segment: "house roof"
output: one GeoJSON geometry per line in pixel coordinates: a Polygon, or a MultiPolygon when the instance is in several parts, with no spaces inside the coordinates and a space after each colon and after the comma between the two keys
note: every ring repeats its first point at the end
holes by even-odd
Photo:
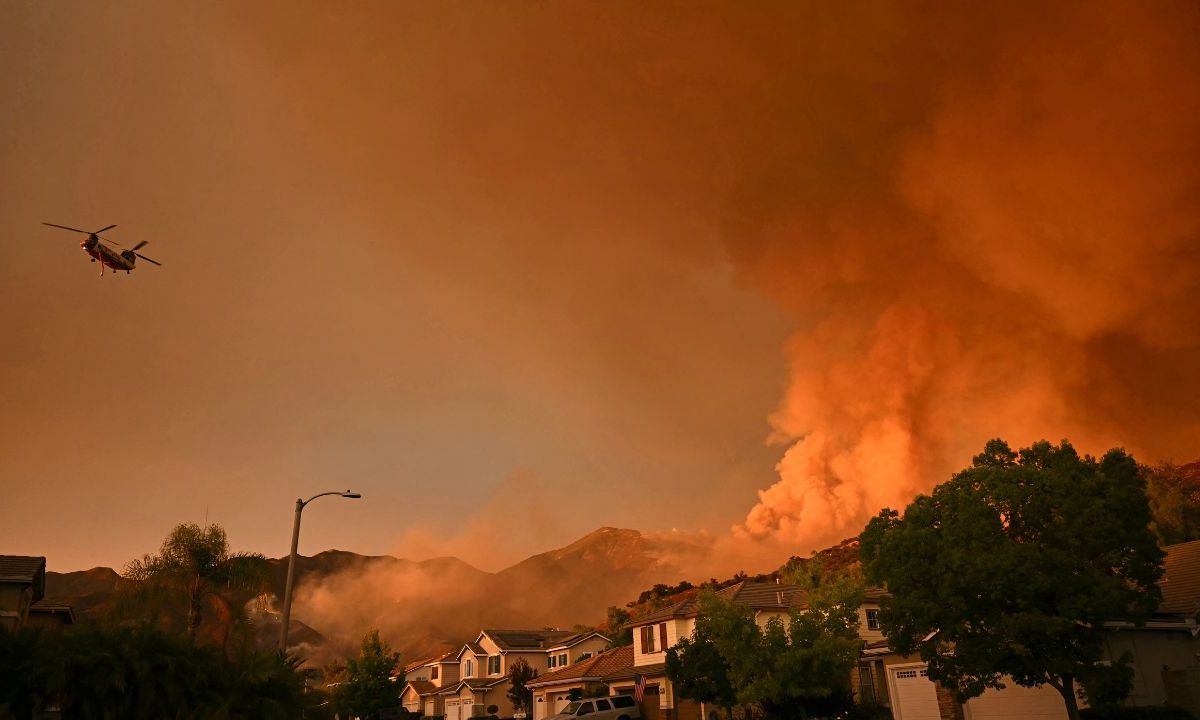
{"type": "Polygon", "coordinates": [[[1158,614],[1168,614],[1194,616],[1200,612],[1200,540],[1165,547],[1166,556],[1164,564],[1165,572],[1159,584],[1163,597],[1158,609],[1158,614]]]}
{"type": "MultiPolygon", "coordinates": [[[[456,663],[458,654],[462,651],[461,650],[450,650],[435,656],[427,657],[421,660],[410,663],[404,667],[406,673],[421,667],[442,664],[452,664],[456,663]]],[[[478,649],[477,652],[481,653],[483,649],[478,649]]]]}
{"type": "MultiPolygon", "coordinates": [[[[765,581],[742,581],[716,592],[717,597],[757,610],[801,608],[805,606],[807,599],[805,592],[799,586],[765,581]]],[[[699,595],[695,595],[662,609],[632,620],[625,627],[636,627],[673,618],[695,617],[699,611],[699,595]]]]}
{"type": "Polygon", "coordinates": [[[480,636],[487,635],[497,646],[502,652],[517,651],[531,651],[543,650],[559,645],[578,634],[570,631],[548,630],[521,630],[483,629],[480,636]]]}
{"type": "Polygon", "coordinates": [[[418,695],[423,696],[432,694],[439,690],[440,688],[431,682],[423,680],[411,680],[406,683],[406,688],[411,687],[418,695]]]}
{"type": "Polygon", "coordinates": [[[666,672],[664,662],[650,665],[634,666],[620,669],[609,674],[604,677],[606,682],[611,682],[623,680],[631,680],[640,675],[650,679],[657,677],[665,677],[666,672]]]}
{"type": "Polygon", "coordinates": [[[0,582],[8,582],[27,583],[33,585],[34,599],[39,601],[44,595],[46,558],[39,556],[28,556],[0,555],[0,582]]]}
{"type": "Polygon", "coordinates": [[[472,642],[467,642],[455,655],[456,658],[461,658],[465,651],[470,650],[474,655],[478,656],[487,655],[487,653],[478,643],[472,642]]]}
{"type": "Polygon", "coordinates": [[[596,631],[589,631],[571,635],[563,640],[557,642],[552,646],[547,649],[552,650],[569,648],[593,637],[598,637],[606,642],[611,642],[609,638],[596,631]]]}
{"type": "Polygon", "coordinates": [[[607,650],[592,657],[575,663],[559,670],[540,675],[533,681],[527,683],[527,687],[540,687],[559,683],[589,680],[600,680],[613,673],[632,667],[634,658],[632,645],[607,650]]]}
{"type": "Polygon", "coordinates": [[[435,661],[435,658],[425,658],[406,664],[403,668],[403,673],[406,674],[435,661]]]}
{"type": "Polygon", "coordinates": [[[883,587],[867,587],[864,591],[864,600],[873,600],[877,601],[890,594],[883,587]]]}
{"type": "Polygon", "coordinates": [[[73,608],[70,604],[60,601],[43,599],[32,603],[29,610],[31,614],[38,613],[46,615],[65,615],[69,624],[75,624],[76,618],[73,608]]]}
{"type": "Polygon", "coordinates": [[[441,689],[437,694],[442,695],[449,695],[458,693],[464,685],[474,690],[482,690],[490,688],[508,681],[507,675],[497,678],[469,678],[461,680],[451,685],[441,689]]]}

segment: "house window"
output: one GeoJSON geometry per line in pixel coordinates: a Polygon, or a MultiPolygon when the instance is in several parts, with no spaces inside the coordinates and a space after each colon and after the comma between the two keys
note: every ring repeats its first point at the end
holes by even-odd
{"type": "Polygon", "coordinates": [[[487,670],[489,675],[498,674],[501,672],[501,657],[497,655],[498,656],[489,656],[487,670]]]}
{"type": "Polygon", "coordinates": [[[648,654],[657,652],[656,645],[656,626],[645,626],[640,629],[641,650],[644,654],[648,654]]]}
{"type": "Polygon", "coordinates": [[[876,700],[873,675],[869,664],[860,664],[859,667],[861,703],[874,704],[876,700]]]}
{"type": "Polygon", "coordinates": [[[553,669],[557,667],[556,663],[557,657],[551,654],[548,658],[548,668],[553,669]]]}
{"type": "Polygon", "coordinates": [[[879,630],[878,614],[878,610],[873,609],[869,609],[866,611],[867,627],[870,630],[879,630]]]}
{"type": "Polygon", "coordinates": [[[561,667],[565,667],[568,663],[568,655],[565,653],[561,653],[558,657],[558,665],[561,667]]]}
{"type": "Polygon", "coordinates": [[[576,661],[582,661],[591,658],[594,654],[591,652],[583,652],[576,661]]]}
{"type": "Polygon", "coordinates": [[[470,678],[474,677],[474,664],[472,660],[468,660],[464,663],[464,667],[463,674],[464,678],[470,678]]]}
{"type": "Polygon", "coordinates": [[[430,668],[430,680],[437,680],[439,677],[439,666],[435,665],[430,668]]]}

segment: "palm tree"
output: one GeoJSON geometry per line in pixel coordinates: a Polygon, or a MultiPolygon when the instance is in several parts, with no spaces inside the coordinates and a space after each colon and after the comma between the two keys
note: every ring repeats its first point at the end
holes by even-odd
{"type": "Polygon", "coordinates": [[[210,605],[219,617],[224,628],[222,646],[227,645],[231,626],[244,620],[243,607],[248,600],[263,596],[269,587],[272,571],[269,561],[259,553],[230,553],[225,530],[218,525],[199,526],[190,522],[176,526],[162,544],[158,555],[148,555],[127,564],[123,570],[122,593],[126,607],[156,608],[164,603],[170,609],[186,606],[186,632],[194,640],[203,622],[205,606],[210,605]]]}

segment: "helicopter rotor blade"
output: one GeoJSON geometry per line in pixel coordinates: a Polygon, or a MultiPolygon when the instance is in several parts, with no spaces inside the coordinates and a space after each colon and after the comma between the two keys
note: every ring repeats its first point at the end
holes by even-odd
{"type": "Polygon", "coordinates": [[[108,226],[99,230],[95,231],[91,234],[96,234],[98,235],[99,233],[107,231],[108,231],[118,226],[114,224],[109,226],[108,226]]]}
{"type": "Polygon", "coordinates": [[[110,245],[117,247],[124,247],[118,243],[107,238],[96,235],[99,239],[110,245]]]}
{"type": "Polygon", "coordinates": [[[83,234],[92,234],[90,232],[56,224],[43,222],[42,224],[48,226],[64,229],[72,231],[83,234]]]}
{"type": "Polygon", "coordinates": [[[143,247],[149,243],[149,241],[142,241],[137,244],[132,248],[131,249],[136,252],[139,249],[143,247]]]}
{"type": "Polygon", "coordinates": [[[156,265],[157,266],[161,266],[162,264],[147,257],[139,253],[135,253],[136,256],[141,259],[156,265]]]}

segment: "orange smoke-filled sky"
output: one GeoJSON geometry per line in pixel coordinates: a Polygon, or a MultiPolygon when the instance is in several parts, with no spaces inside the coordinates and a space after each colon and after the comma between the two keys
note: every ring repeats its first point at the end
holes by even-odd
{"type": "Polygon", "coordinates": [[[1200,456],[1200,9],[1191,3],[968,4],[867,2],[837,8],[821,3],[25,3],[0,6],[0,243],[0,304],[7,320],[0,352],[0,552],[48,555],[51,570],[117,565],[154,548],[177,521],[222,522],[237,548],[284,554],[295,496],[351,486],[363,501],[323,500],[305,513],[302,553],[333,547],[414,557],[454,553],[489,570],[605,525],[707,533],[731,553],[802,553],[852,534],[883,505],[899,506],[964,465],[989,437],[1071,439],[1088,452],[1122,444],[1146,462],[1200,456]],[[142,251],[165,265],[100,279],[71,234],[41,226],[43,221],[88,228],[118,223],[113,240],[153,243],[142,251]]]}

